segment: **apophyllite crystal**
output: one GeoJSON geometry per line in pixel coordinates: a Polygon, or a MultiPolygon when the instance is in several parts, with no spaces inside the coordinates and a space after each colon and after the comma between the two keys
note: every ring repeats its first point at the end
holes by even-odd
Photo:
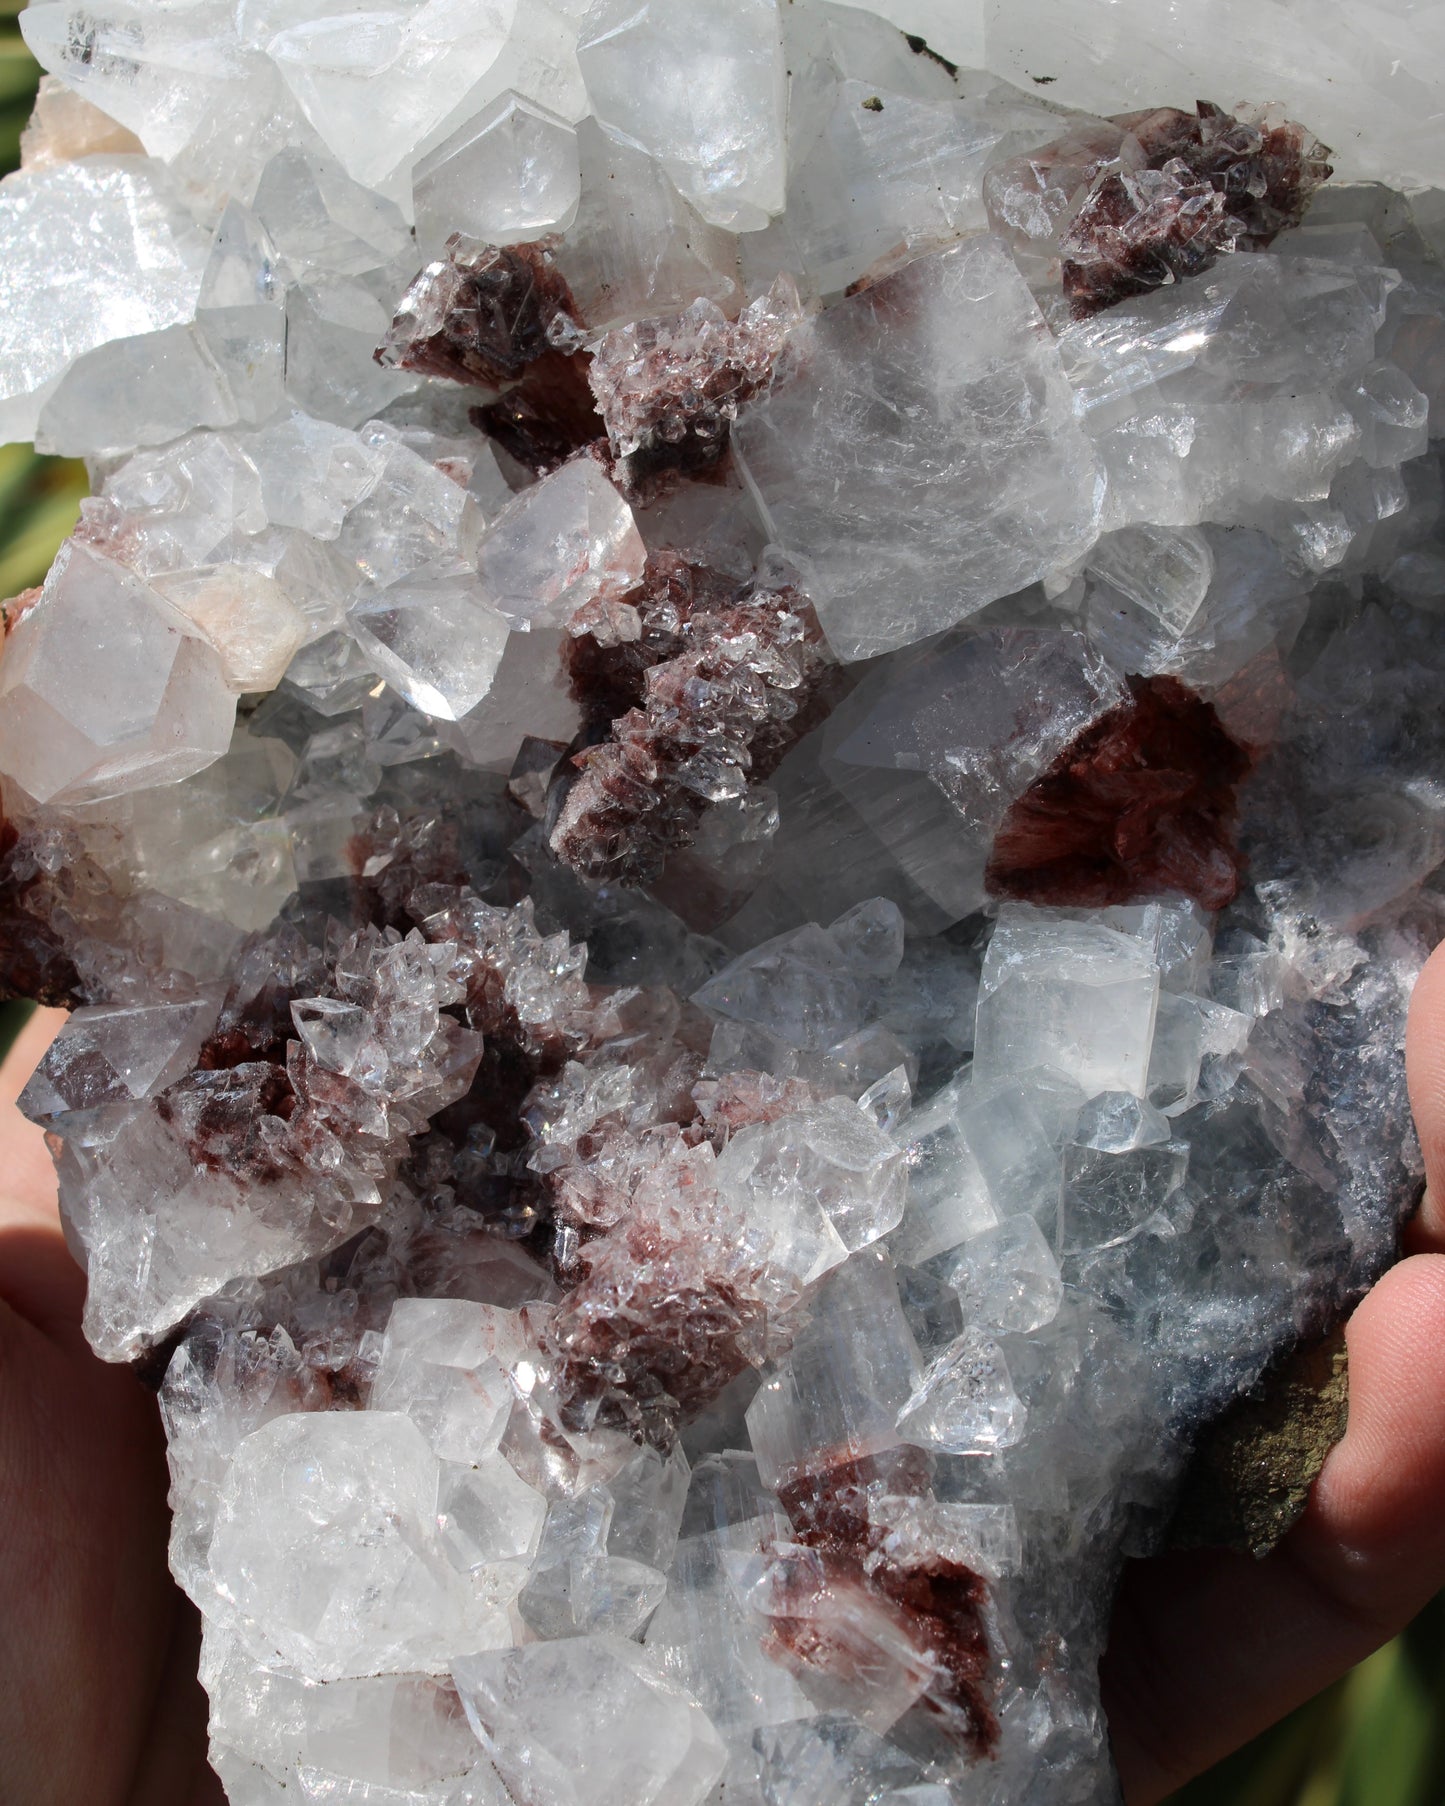
{"type": "Polygon", "coordinates": [[[0,680],[0,987],[72,1008],[23,1102],[50,1133],[96,1350],[157,1377],[171,1445],[174,1571],[203,1611],[213,1759],[235,1806],[1063,1806],[1116,1800],[1096,1671],[1121,1561],[1165,1543],[1197,1434],[1298,1344],[1328,1332],[1391,1260],[1416,1181],[1400,1055],[1408,987],[1445,925],[1445,542],[1431,426],[1445,407],[1445,142],[1430,8],[1129,0],[891,0],[886,14],[813,0],[398,0],[379,5],[96,3],[21,15],[47,77],[21,172],[0,186],[0,431],[91,460],[94,493],[43,589],[5,604],[0,680]]]}

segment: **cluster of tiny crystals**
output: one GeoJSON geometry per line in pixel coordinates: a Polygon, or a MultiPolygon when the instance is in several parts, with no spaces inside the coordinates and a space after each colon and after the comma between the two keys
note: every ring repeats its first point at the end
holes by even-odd
{"type": "Polygon", "coordinates": [[[1408,991],[1445,924],[1445,505],[1445,138],[1428,87],[1439,52],[1417,7],[1318,8],[1318,32],[1262,0],[1201,0],[1181,19],[1149,0],[858,0],[287,0],[37,0],[20,21],[46,75],[19,171],[0,185],[0,437],[89,461],[93,492],[44,585],[0,609],[0,991],[70,1011],[22,1101],[53,1149],[93,1347],[157,1387],[170,1445],[173,1571],[202,1612],[212,1760],[233,1806],[1104,1806],[1118,1802],[1097,1675],[1121,1563],[1163,1546],[1197,1435],[1294,1348],[1332,1330],[1392,1260],[1419,1181],[1401,1058],[1408,991]]]}

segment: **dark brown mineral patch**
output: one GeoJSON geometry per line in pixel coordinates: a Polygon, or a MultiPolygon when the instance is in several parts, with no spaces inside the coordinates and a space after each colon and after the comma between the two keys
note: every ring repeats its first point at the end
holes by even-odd
{"type": "Polygon", "coordinates": [[[1333,173],[1325,150],[1305,128],[1265,110],[1240,118],[1202,101],[1194,114],[1167,108],[1115,118],[1126,134],[1117,168],[1100,173],[1061,240],[1064,289],[1076,318],[1086,317],[1130,297],[1202,273],[1227,251],[1264,249],[1285,227],[1300,224],[1315,191],[1333,173]]]}
{"type": "Polygon", "coordinates": [[[588,385],[589,356],[577,349],[580,325],[571,294],[546,244],[488,247],[454,234],[443,258],[427,266],[412,283],[375,358],[382,364],[502,392],[496,400],[473,410],[473,420],[522,464],[542,474],[604,434],[588,385]]]}
{"type": "Polygon", "coordinates": [[[1183,893],[1211,912],[1225,907],[1237,895],[1243,863],[1236,845],[1238,787],[1250,768],[1251,756],[1227,735],[1213,706],[1172,677],[1129,678],[1132,699],[1093,724],[1013,806],[994,841],[986,876],[992,894],[1042,905],[1104,907],[1166,892],[1183,893]]]}
{"type": "Polygon", "coordinates": [[[67,1009],[85,1001],[78,972],[51,921],[52,910],[62,901],[56,889],[64,874],[46,874],[14,826],[0,817],[0,1001],[23,1000],[67,1009]]]}

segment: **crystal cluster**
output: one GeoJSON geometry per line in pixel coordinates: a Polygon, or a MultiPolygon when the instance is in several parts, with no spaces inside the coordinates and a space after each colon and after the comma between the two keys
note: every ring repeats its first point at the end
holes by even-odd
{"type": "Polygon", "coordinates": [[[1282,7],[1212,0],[1166,22],[1145,1],[941,0],[390,0],[378,7],[97,0],[22,13],[46,77],[19,172],[0,187],[0,434],[89,460],[94,493],[42,589],[4,604],[0,673],[0,989],[72,1011],[22,1100],[50,1135],[94,1348],[156,1382],[170,1442],[174,1572],[202,1611],[213,1761],[235,1806],[1080,1806],[1117,1801],[1096,1671],[1122,1560],[1162,1546],[1196,1435],[1295,1345],[1333,1327],[1388,1264],[1418,1182],[1401,1061],[1408,989],[1445,927],[1445,488],[1431,434],[1445,407],[1445,144],[1429,94],[1439,55],[1417,8],[1282,7]]]}

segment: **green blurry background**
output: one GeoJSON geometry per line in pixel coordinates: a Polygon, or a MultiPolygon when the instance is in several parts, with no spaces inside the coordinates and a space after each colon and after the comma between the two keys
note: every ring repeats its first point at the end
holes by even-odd
{"type": "MultiPolygon", "coordinates": [[[[1174,1806],[1445,1806],[1445,1659],[1445,1600],[1437,1600],[1409,1631],[1315,1701],[1175,1797],[1174,1806]]],[[[83,466],[11,446],[0,447],[0,598],[40,583],[58,546],[71,529],[87,485],[83,466]]],[[[14,25],[22,0],[0,0],[0,172],[18,164],[19,138],[30,108],[38,73],[14,25]]],[[[24,1019],[24,1006],[0,1005],[0,1052],[7,1048],[24,1019]]]]}

